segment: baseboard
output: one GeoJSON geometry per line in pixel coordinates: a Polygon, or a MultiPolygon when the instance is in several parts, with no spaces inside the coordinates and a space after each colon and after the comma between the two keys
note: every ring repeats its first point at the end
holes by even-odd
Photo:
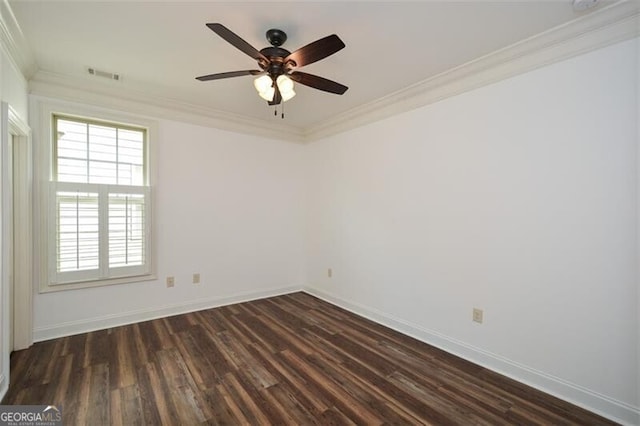
{"type": "Polygon", "coordinates": [[[300,287],[291,286],[251,292],[238,293],[233,295],[193,301],[141,310],[132,311],[83,320],[67,322],[34,329],[34,342],[41,341],[120,326],[165,317],[176,315],[238,303],[286,294],[301,290],[300,287]]]}
{"type": "Polygon", "coordinates": [[[305,287],[302,291],[349,311],[441,349],[518,381],[610,419],[624,425],[640,425],[640,408],[613,399],[562,379],[460,341],[369,307],[342,299],[311,287],[305,287]]]}

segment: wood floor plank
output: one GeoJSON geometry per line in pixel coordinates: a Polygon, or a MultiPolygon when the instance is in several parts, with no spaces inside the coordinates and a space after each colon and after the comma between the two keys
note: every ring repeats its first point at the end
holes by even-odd
{"type": "Polygon", "coordinates": [[[339,426],[346,425],[344,426],[357,425],[343,413],[335,407],[331,407],[322,413],[321,418],[321,424],[334,426],[339,426]]]}
{"type": "Polygon", "coordinates": [[[219,367],[222,356],[214,345],[207,344],[210,340],[204,336],[206,336],[205,332],[199,327],[194,327],[186,332],[180,333],[180,338],[176,339],[176,345],[182,356],[187,367],[195,382],[200,389],[206,389],[211,387],[218,383],[220,379],[228,370],[221,372],[219,367]]]}
{"type": "Polygon", "coordinates": [[[131,358],[136,355],[135,348],[131,343],[128,337],[133,328],[130,326],[124,326],[113,330],[111,334],[111,343],[116,349],[108,352],[112,357],[109,361],[110,382],[112,389],[124,388],[135,384],[134,360],[131,358]]]}
{"type": "Polygon", "coordinates": [[[305,404],[298,399],[294,393],[286,390],[283,386],[278,385],[274,385],[262,391],[266,402],[270,404],[278,413],[280,417],[280,421],[271,424],[318,424],[317,420],[315,415],[307,409],[305,404]]]}
{"type": "Polygon", "coordinates": [[[327,377],[331,377],[333,381],[337,384],[369,411],[374,414],[376,418],[381,419],[392,424],[397,424],[416,423],[418,419],[405,410],[395,410],[385,403],[385,395],[374,391],[371,387],[364,385],[365,381],[352,374],[346,369],[337,364],[332,363],[320,356],[311,355],[307,357],[308,362],[313,365],[327,377]]]}
{"type": "Polygon", "coordinates": [[[110,420],[112,426],[139,425],[144,424],[141,411],[140,410],[140,404],[135,385],[128,388],[116,389],[111,391],[110,400],[110,420]]]}
{"type": "Polygon", "coordinates": [[[242,402],[234,399],[232,395],[228,392],[227,388],[221,383],[215,387],[219,393],[222,397],[225,404],[229,408],[232,415],[232,420],[230,424],[234,424],[251,425],[250,421],[245,417],[244,413],[247,409],[246,407],[242,407],[242,402]]]}
{"type": "Polygon", "coordinates": [[[182,424],[195,424],[200,423],[210,416],[208,412],[209,408],[203,404],[201,397],[197,391],[197,386],[186,365],[180,353],[175,347],[168,350],[164,350],[158,353],[158,370],[162,373],[159,380],[164,390],[165,398],[170,399],[179,419],[182,424]]]}
{"type": "Polygon", "coordinates": [[[210,407],[211,417],[204,423],[212,425],[229,425],[234,424],[235,418],[233,411],[225,401],[223,395],[218,390],[216,385],[214,387],[207,389],[203,392],[203,397],[206,403],[210,407]]]}
{"type": "Polygon", "coordinates": [[[156,393],[160,393],[161,397],[160,389],[154,389],[155,379],[151,370],[155,369],[155,364],[151,363],[137,370],[137,386],[139,394],[140,408],[141,415],[146,424],[161,425],[163,418],[168,418],[169,414],[166,406],[156,399],[156,393]]]}
{"type": "Polygon", "coordinates": [[[52,405],[62,405],[65,401],[65,394],[69,386],[69,382],[71,375],[73,363],[73,355],[65,355],[56,360],[57,370],[57,376],[53,378],[49,386],[53,394],[51,401],[52,401],[52,405]]]}
{"type": "MultiPolygon", "coordinates": [[[[82,400],[83,396],[82,391],[87,390],[83,386],[83,382],[87,369],[81,368],[75,368],[78,364],[76,361],[77,355],[70,353],[67,355],[71,360],[72,367],[67,380],[67,388],[61,386],[58,391],[62,397],[61,402],[63,406],[62,414],[64,424],[77,424],[73,421],[79,416],[83,409],[82,400]]],[[[40,399],[33,398],[28,404],[49,404],[40,399]]],[[[15,402],[22,405],[25,402],[15,402]]]]}
{"type": "Polygon", "coordinates": [[[239,371],[234,375],[234,379],[237,383],[235,384],[238,389],[245,393],[252,402],[264,415],[268,420],[268,424],[283,424],[284,421],[278,409],[268,402],[262,390],[271,388],[276,385],[272,385],[266,388],[256,387],[250,375],[246,374],[246,371],[239,371]]]}
{"type": "Polygon", "coordinates": [[[363,318],[304,293],[286,295],[232,305],[41,342],[11,355],[11,382],[2,404],[50,404],[63,406],[63,423],[70,425],[253,425],[288,424],[351,425],[355,424],[498,425],[524,424],[539,425],[610,425],[614,423],[604,418],[363,318]]]}
{"type": "Polygon", "coordinates": [[[157,338],[157,342],[160,344],[158,350],[165,349],[170,349],[173,345],[173,341],[171,338],[171,333],[170,329],[164,319],[160,319],[149,322],[153,328],[153,332],[157,338]]]}
{"type": "Polygon", "coordinates": [[[219,313],[213,309],[208,309],[210,310],[199,311],[195,313],[199,320],[199,324],[203,327],[207,329],[210,334],[215,334],[219,332],[226,331],[226,329],[223,323],[219,318],[219,313]]]}
{"type": "Polygon", "coordinates": [[[308,381],[315,383],[318,387],[322,389],[325,397],[332,402],[332,406],[336,406],[343,412],[358,423],[365,424],[379,424],[382,420],[375,415],[370,409],[359,401],[331,377],[323,375],[321,371],[312,364],[306,362],[294,353],[285,350],[281,355],[291,365],[308,381]]]}
{"type": "Polygon", "coordinates": [[[112,356],[111,347],[112,338],[110,335],[111,330],[100,330],[88,333],[85,343],[85,349],[84,354],[83,367],[88,367],[101,364],[108,364],[110,361],[109,357],[112,356]]]}
{"type": "Polygon", "coordinates": [[[250,349],[256,360],[262,363],[276,381],[275,387],[279,384],[289,390],[305,409],[315,415],[318,415],[329,408],[326,401],[321,397],[322,390],[313,383],[307,381],[296,372],[294,368],[290,365],[283,363],[271,353],[258,345],[253,345],[250,349]]]}
{"type": "Polygon", "coordinates": [[[165,348],[162,340],[163,336],[159,332],[156,326],[162,324],[160,321],[147,321],[135,324],[137,330],[136,337],[138,346],[144,353],[144,357],[147,361],[141,365],[154,361],[155,353],[158,351],[165,348]]]}
{"type": "Polygon", "coordinates": [[[259,425],[266,425],[270,423],[265,413],[260,408],[256,402],[247,391],[239,382],[236,374],[232,373],[228,373],[222,381],[222,385],[233,400],[237,402],[239,407],[242,412],[243,417],[247,419],[250,424],[259,425]]]}
{"type": "Polygon", "coordinates": [[[140,324],[134,324],[130,326],[130,333],[128,334],[129,342],[133,349],[135,354],[133,358],[133,361],[136,366],[136,369],[140,367],[145,365],[151,361],[149,354],[153,354],[147,346],[141,330],[140,324]]]}
{"type": "Polygon", "coordinates": [[[287,326],[286,323],[279,323],[278,317],[263,313],[257,317],[255,317],[267,327],[271,329],[281,337],[286,343],[286,348],[295,350],[302,354],[309,355],[315,352],[314,349],[303,340],[299,338],[299,336],[301,329],[298,329],[287,326]]]}
{"type": "Polygon", "coordinates": [[[178,424],[181,415],[177,410],[171,397],[171,392],[164,383],[161,377],[163,372],[159,371],[158,367],[155,363],[151,363],[143,370],[141,370],[143,377],[141,381],[148,389],[149,393],[145,399],[149,404],[145,409],[145,419],[157,418],[158,422],[153,424],[160,424],[167,425],[178,424]],[[158,415],[153,414],[154,409],[158,415]],[[148,412],[149,416],[146,415],[148,412]]]}

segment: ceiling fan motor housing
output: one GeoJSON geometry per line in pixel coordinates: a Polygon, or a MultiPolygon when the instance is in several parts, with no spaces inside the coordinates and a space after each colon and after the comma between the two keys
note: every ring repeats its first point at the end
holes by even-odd
{"type": "Polygon", "coordinates": [[[270,64],[264,64],[263,69],[268,72],[270,76],[274,79],[283,74],[287,71],[287,68],[291,68],[296,66],[295,62],[284,64],[284,58],[290,55],[289,51],[280,47],[282,45],[287,41],[287,36],[285,32],[279,29],[269,29],[266,33],[266,38],[272,46],[260,50],[261,53],[270,60],[270,64]]]}
{"type": "Polygon", "coordinates": [[[276,77],[286,72],[288,68],[295,67],[295,62],[291,61],[284,63],[284,59],[291,54],[288,50],[278,47],[268,47],[261,50],[259,52],[269,59],[269,63],[259,63],[261,67],[271,75],[276,77]]]}

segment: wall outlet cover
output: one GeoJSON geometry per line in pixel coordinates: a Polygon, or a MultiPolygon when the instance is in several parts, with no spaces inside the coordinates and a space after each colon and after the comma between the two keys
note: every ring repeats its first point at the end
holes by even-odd
{"type": "Polygon", "coordinates": [[[473,321],[478,323],[482,323],[483,321],[483,311],[482,309],[474,308],[473,311],[473,321]]]}

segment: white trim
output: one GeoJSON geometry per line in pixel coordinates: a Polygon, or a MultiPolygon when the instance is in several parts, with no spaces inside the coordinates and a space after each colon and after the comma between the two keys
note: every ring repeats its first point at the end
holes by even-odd
{"type": "Polygon", "coordinates": [[[233,304],[282,295],[300,291],[300,287],[294,286],[288,286],[264,290],[238,293],[233,295],[206,299],[201,299],[149,309],[144,309],[86,319],[67,322],[47,327],[42,327],[34,329],[34,341],[36,342],[114,327],[182,314],[233,304]]]}
{"type": "Polygon", "coordinates": [[[39,70],[29,82],[30,93],[35,95],[96,105],[116,110],[128,111],[137,114],[178,121],[230,131],[249,134],[279,140],[298,142],[302,141],[302,131],[281,121],[267,121],[222,111],[175,100],[151,95],[126,89],[110,82],[96,82],[88,79],[63,75],[39,70]]]}
{"type": "Polygon", "coordinates": [[[302,291],[397,331],[499,373],[525,384],[584,408],[625,425],[637,425],[640,418],[640,408],[613,399],[562,379],[468,344],[372,308],[357,303],[353,303],[311,287],[306,287],[302,291]]]}
{"type": "Polygon", "coordinates": [[[28,84],[32,94],[88,103],[168,119],[282,140],[297,142],[310,142],[427,105],[525,72],[638,36],[640,32],[640,3],[636,1],[619,1],[564,24],[481,57],[372,102],[349,110],[320,123],[304,128],[294,127],[281,122],[266,121],[124,89],[113,82],[99,82],[86,78],[68,76],[42,71],[37,72],[28,84]]]}
{"type": "Polygon", "coordinates": [[[640,3],[636,1],[627,1],[614,4],[552,29],[493,52],[367,104],[355,108],[305,130],[304,137],[306,141],[314,141],[405,112],[520,74],[619,42],[635,37],[640,36],[640,3]]]}
{"type": "Polygon", "coordinates": [[[13,259],[11,255],[13,251],[12,242],[12,216],[13,212],[12,187],[12,163],[11,140],[8,128],[8,106],[7,102],[0,102],[0,109],[0,196],[0,233],[1,237],[0,246],[0,361],[0,373],[9,376],[10,368],[11,337],[13,332],[11,324],[11,314],[12,294],[10,284],[12,280],[13,268],[12,263],[13,259]]]}
{"type": "Polygon", "coordinates": [[[8,105],[8,119],[9,133],[14,135],[25,136],[31,136],[31,130],[29,126],[19,115],[11,105],[8,105]]]}
{"type": "Polygon", "coordinates": [[[155,278],[155,258],[156,254],[155,241],[156,230],[155,219],[155,199],[154,195],[157,178],[156,148],[159,143],[158,121],[142,116],[69,102],[32,97],[30,105],[30,121],[39,125],[35,130],[33,147],[34,183],[34,223],[33,230],[35,253],[34,259],[35,279],[40,293],[73,289],[151,280],[155,278]],[[52,219],[49,208],[51,169],[51,133],[52,117],[54,113],[83,117],[97,118],[117,123],[132,124],[138,127],[145,127],[147,132],[148,187],[148,197],[150,208],[148,219],[149,232],[147,236],[149,240],[149,256],[148,269],[143,276],[107,279],[96,281],[79,282],[68,285],[64,284],[50,285],[49,256],[50,251],[49,238],[49,230],[54,229],[55,223],[52,219]]]}
{"type": "Polygon", "coordinates": [[[6,51],[14,66],[21,71],[21,74],[27,78],[35,73],[37,66],[32,52],[7,0],[0,0],[0,41],[4,50],[6,51]]]}
{"type": "Polygon", "coordinates": [[[13,351],[28,348],[32,343],[33,303],[32,268],[32,181],[30,128],[9,105],[8,107],[8,132],[14,136],[13,145],[14,213],[13,217],[14,237],[14,266],[13,321],[13,351]]]}

